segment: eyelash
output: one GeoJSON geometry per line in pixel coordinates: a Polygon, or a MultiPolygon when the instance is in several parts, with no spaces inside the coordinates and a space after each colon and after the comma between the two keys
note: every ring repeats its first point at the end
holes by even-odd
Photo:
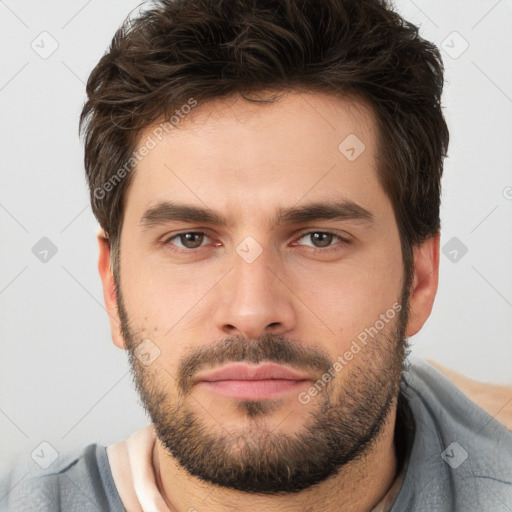
{"type": "MultiPolygon", "coordinates": [[[[305,245],[307,246],[309,251],[326,253],[338,250],[340,250],[340,246],[344,247],[350,244],[352,240],[350,240],[330,231],[312,230],[314,231],[307,231],[300,233],[293,244],[295,246],[301,246],[295,242],[309,235],[317,234],[319,233],[333,236],[333,242],[336,238],[338,240],[338,244],[333,244],[323,248],[305,245]]],[[[178,233],[171,236],[162,241],[162,244],[169,248],[172,251],[184,254],[197,252],[206,247],[206,245],[202,245],[196,248],[191,249],[183,248],[173,248],[174,245],[171,241],[183,235],[190,234],[203,235],[209,238],[208,234],[203,231],[183,231],[185,232],[178,233]]]]}

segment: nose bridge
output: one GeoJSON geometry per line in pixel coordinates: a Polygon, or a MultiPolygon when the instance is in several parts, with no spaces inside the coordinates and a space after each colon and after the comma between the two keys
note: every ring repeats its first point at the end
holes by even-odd
{"type": "Polygon", "coordinates": [[[258,337],[269,332],[282,334],[294,328],[296,319],[292,300],[285,288],[275,274],[279,272],[280,262],[279,257],[270,250],[263,249],[255,240],[245,239],[237,248],[232,257],[232,265],[231,270],[221,284],[220,300],[217,306],[215,317],[217,328],[231,334],[235,332],[250,337],[258,337]]]}
{"type": "Polygon", "coordinates": [[[231,289],[239,300],[244,300],[249,303],[259,297],[267,302],[271,295],[275,295],[277,283],[274,273],[271,271],[272,263],[276,267],[275,258],[272,258],[268,251],[263,251],[258,257],[253,260],[247,260],[238,253],[233,259],[233,269],[231,273],[231,289]],[[264,296],[268,293],[268,297],[264,296]]]}

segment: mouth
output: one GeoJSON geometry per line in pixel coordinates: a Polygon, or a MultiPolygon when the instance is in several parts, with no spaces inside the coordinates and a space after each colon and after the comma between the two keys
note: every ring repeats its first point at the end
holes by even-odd
{"type": "Polygon", "coordinates": [[[311,376],[296,371],[277,364],[269,363],[258,365],[248,365],[244,363],[233,363],[216,370],[199,374],[195,381],[196,385],[211,392],[237,399],[254,400],[264,400],[278,397],[287,393],[296,392],[307,383],[312,381],[311,376]]]}

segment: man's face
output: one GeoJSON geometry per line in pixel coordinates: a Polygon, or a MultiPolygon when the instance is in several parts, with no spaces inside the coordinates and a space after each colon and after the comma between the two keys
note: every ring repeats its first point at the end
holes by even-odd
{"type": "Polygon", "coordinates": [[[126,197],[120,248],[120,274],[116,276],[120,317],[137,387],[161,442],[188,472],[209,482],[249,492],[295,492],[323,480],[368,450],[385,426],[399,389],[404,353],[408,290],[405,286],[399,236],[391,203],[377,180],[375,125],[369,112],[360,104],[321,94],[301,95],[293,92],[276,103],[256,106],[240,98],[200,104],[139,163],[126,197]],[[210,218],[179,210],[181,206],[210,211],[210,218]],[[257,376],[250,370],[266,366],[267,373],[257,376]],[[230,367],[231,373],[218,376],[212,372],[230,367]],[[278,364],[294,373],[280,374],[278,364]]]}

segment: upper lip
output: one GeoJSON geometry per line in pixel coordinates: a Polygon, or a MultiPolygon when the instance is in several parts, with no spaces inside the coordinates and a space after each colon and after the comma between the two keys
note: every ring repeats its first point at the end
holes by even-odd
{"type": "Polygon", "coordinates": [[[196,382],[203,381],[240,380],[262,380],[273,379],[296,380],[310,380],[309,376],[302,374],[278,364],[271,363],[267,363],[259,365],[250,365],[243,363],[233,363],[215,370],[200,373],[195,380],[196,382]]]}

